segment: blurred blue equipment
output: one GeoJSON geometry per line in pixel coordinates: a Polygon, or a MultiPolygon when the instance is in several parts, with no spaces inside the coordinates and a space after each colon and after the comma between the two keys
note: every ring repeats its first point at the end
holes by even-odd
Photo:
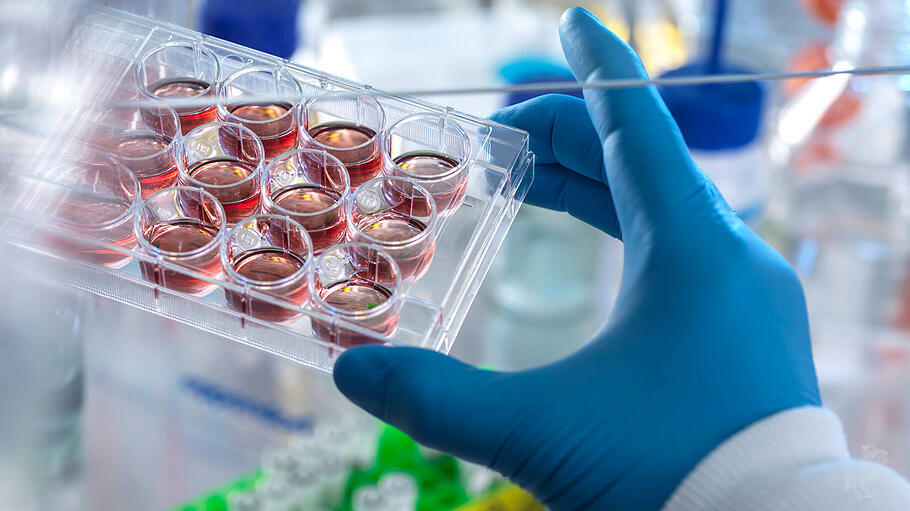
{"type": "Polygon", "coordinates": [[[302,8],[301,0],[263,0],[247,1],[207,0],[202,4],[199,19],[199,28],[201,32],[277,56],[289,59],[297,47],[297,36],[296,25],[298,8],[302,8]]]}
{"type": "MultiPolygon", "coordinates": [[[[759,139],[765,100],[765,86],[760,81],[727,84],[710,84],[661,87],[660,91],[663,99],[678,125],[694,159],[715,183],[730,205],[743,220],[748,221],[758,216],[765,202],[761,172],[763,158],[759,139]]],[[[755,71],[727,63],[723,59],[728,9],[728,0],[716,0],[712,37],[706,60],[693,62],[664,74],[660,78],[678,78],[720,74],[751,73],[755,71]]]]}

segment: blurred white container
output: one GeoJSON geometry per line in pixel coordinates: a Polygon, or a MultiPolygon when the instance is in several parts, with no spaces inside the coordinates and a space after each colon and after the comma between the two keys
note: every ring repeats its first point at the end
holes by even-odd
{"type": "MultiPolygon", "coordinates": [[[[823,367],[834,367],[838,373],[858,372],[869,352],[865,348],[878,339],[877,330],[894,327],[902,268],[907,262],[907,238],[910,203],[908,192],[908,115],[907,76],[851,76],[842,75],[806,81],[779,112],[768,153],[776,169],[774,184],[776,199],[771,205],[768,215],[781,239],[780,246],[801,275],[806,291],[815,335],[816,357],[823,367]],[[866,335],[837,335],[846,329],[837,325],[866,328],[866,335]]],[[[844,6],[827,58],[834,69],[905,64],[910,62],[910,3],[890,0],[852,0],[844,6]]]]}

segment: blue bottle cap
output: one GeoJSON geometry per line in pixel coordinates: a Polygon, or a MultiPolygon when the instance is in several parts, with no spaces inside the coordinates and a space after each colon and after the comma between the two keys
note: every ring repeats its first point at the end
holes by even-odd
{"type": "MultiPolygon", "coordinates": [[[[548,83],[553,82],[574,81],[575,79],[569,68],[563,64],[554,62],[545,58],[520,58],[506,64],[500,70],[500,75],[507,83],[514,84],[548,83]]],[[[513,92],[508,95],[505,102],[505,106],[513,105],[547,93],[535,92],[513,92]]],[[[581,90],[574,89],[570,90],[555,90],[549,93],[558,93],[582,97],[581,90]]]]}
{"type": "MultiPolygon", "coordinates": [[[[660,93],[680,128],[689,149],[712,151],[735,149],[748,145],[758,136],[763,110],[765,90],[760,82],[660,87],[660,93]]],[[[661,78],[701,76],[705,74],[706,64],[695,62],[665,73],[661,78]]],[[[745,73],[750,71],[725,64],[720,70],[720,74],[745,73]]]]}
{"type": "Polygon", "coordinates": [[[283,58],[289,58],[295,51],[297,42],[296,23],[299,0],[266,0],[244,1],[208,0],[203,3],[200,15],[199,30],[204,33],[283,58]]]}

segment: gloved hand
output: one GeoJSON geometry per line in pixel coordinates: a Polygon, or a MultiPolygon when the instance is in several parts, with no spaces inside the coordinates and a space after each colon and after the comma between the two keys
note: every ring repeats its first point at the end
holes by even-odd
{"type": "MultiPolygon", "coordinates": [[[[617,90],[585,90],[585,101],[565,96],[549,95],[497,112],[492,119],[527,130],[539,164],[528,202],[567,212],[623,240],[625,261],[619,298],[606,326],[594,341],[564,360],[525,372],[501,373],[476,369],[439,354],[414,348],[358,347],[343,354],[335,365],[335,383],[352,401],[428,446],[488,466],[511,478],[554,509],[659,509],[688,472],[718,444],[754,422],[786,408],[821,404],[811,356],[806,310],[800,282],[786,262],[733,214],[714,186],[691,160],[679,131],[654,87],[617,90]]],[[[573,7],[562,16],[560,31],[563,51],[579,81],[646,77],[632,50],[585,10],[573,7]]]]}

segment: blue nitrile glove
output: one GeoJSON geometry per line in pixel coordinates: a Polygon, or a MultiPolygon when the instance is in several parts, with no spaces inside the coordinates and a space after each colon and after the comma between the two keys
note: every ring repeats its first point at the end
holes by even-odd
{"type": "MultiPolygon", "coordinates": [[[[618,90],[585,90],[585,101],[566,96],[550,95],[497,112],[492,119],[528,130],[539,165],[528,201],[567,212],[623,240],[625,261],[621,289],[609,322],[595,340],[568,358],[540,368],[516,373],[485,372],[436,353],[412,348],[358,347],[342,355],[334,368],[337,386],[354,402],[429,446],[493,468],[527,489],[554,510],[601,509],[658,510],[689,471],[715,447],[741,429],[780,410],[820,403],[811,354],[806,310],[800,283],[786,262],[733,214],[713,185],[690,159],[677,127],[653,87],[618,90]]],[[[580,81],[646,77],[633,51],[584,9],[574,7],[565,13],[559,27],[564,53],[580,81]]]]}

